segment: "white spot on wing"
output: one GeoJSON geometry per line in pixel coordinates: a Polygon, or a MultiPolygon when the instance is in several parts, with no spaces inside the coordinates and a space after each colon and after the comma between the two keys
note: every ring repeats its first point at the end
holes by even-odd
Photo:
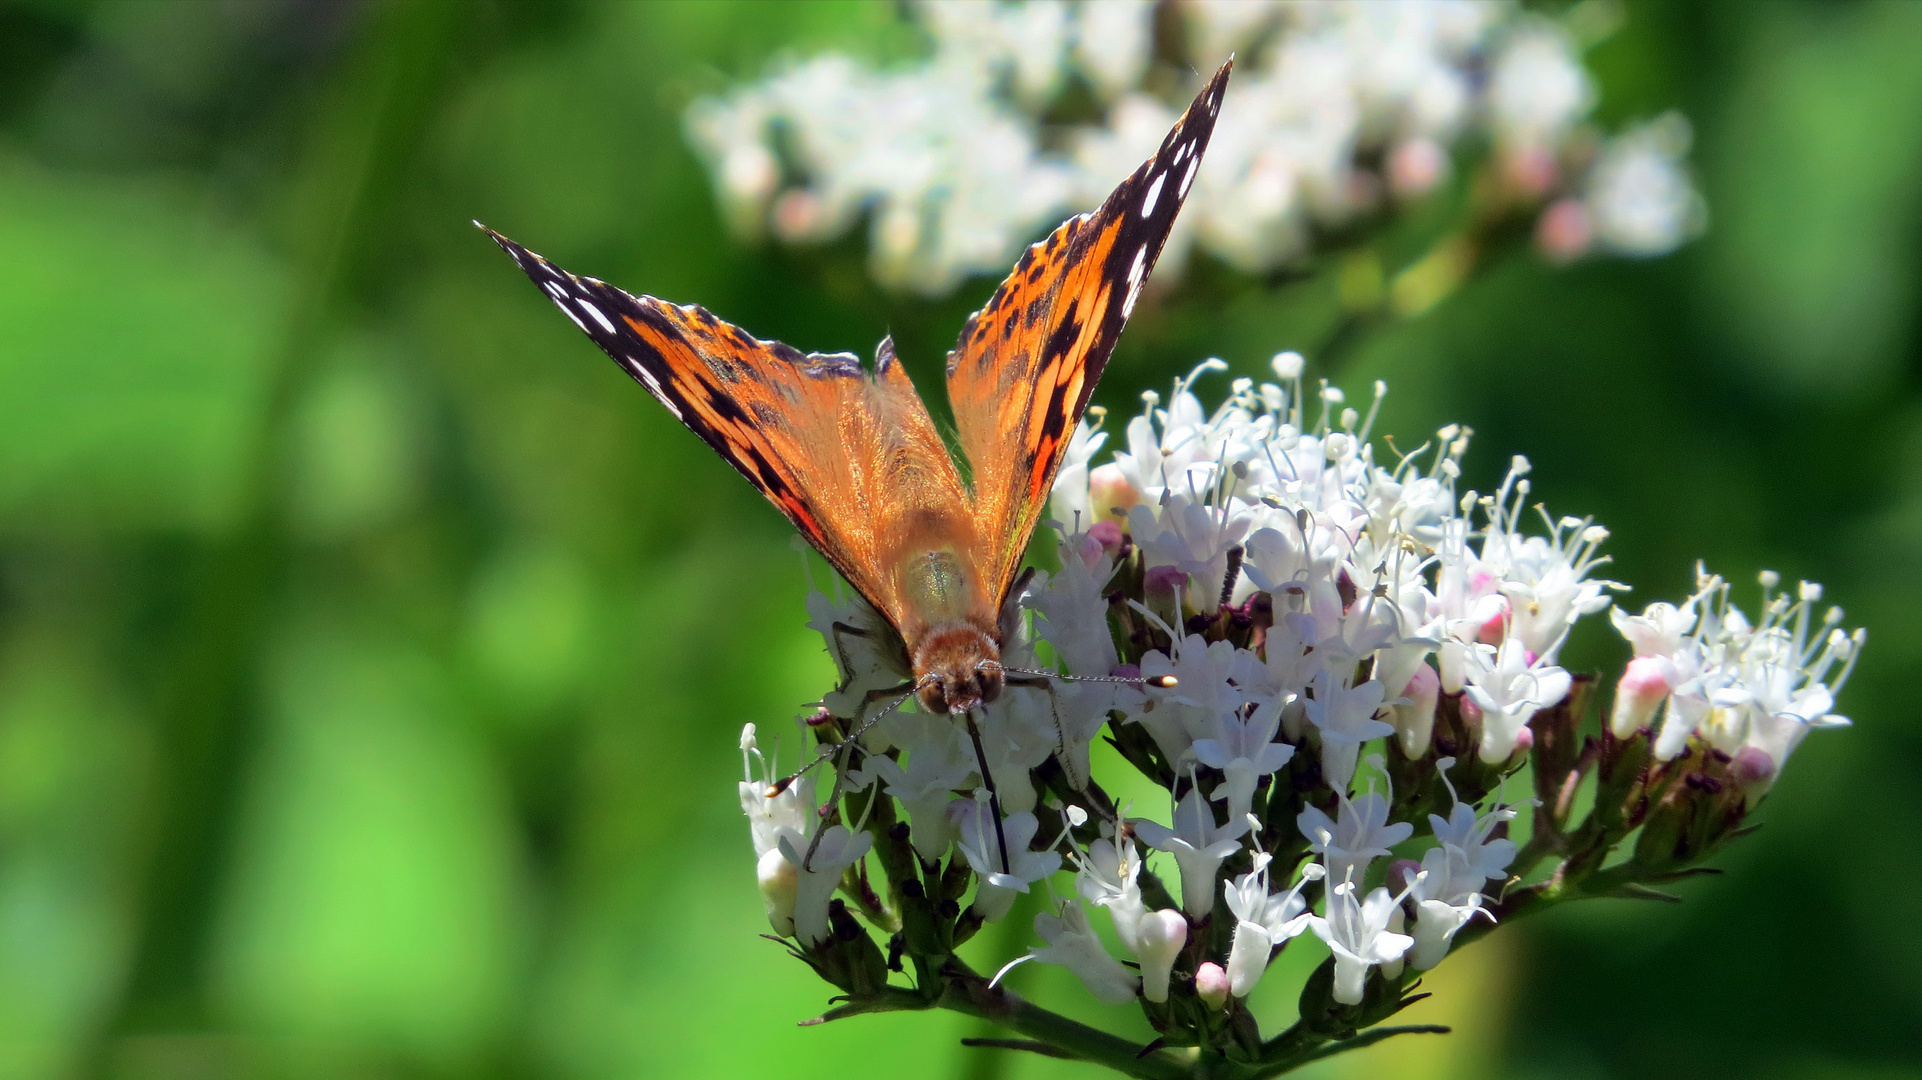
{"type": "Polygon", "coordinates": [[[564,290],[554,281],[547,281],[542,284],[542,287],[554,300],[559,301],[565,299],[566,295],[564,290]]]}
{"type": "Polygon", "coordinates": [[[591,333],[587,326],[573,310],[565,305],[557,303],[557,307],[584,333],[591,333]]]}
{"type": "Polygon", "coordinates": [[[609,335],[615,333],[615,326],[597,306],[585,300],[577,300],[578,304],[600,324],[609,335]]]}
{"type": "Polygon", "coordinates": [[[1184,175],[1179,191],[1180,197],[1186,198],[1197,171],[1200,159],[1196,156],[1190,163],[1184,175]]]}
{"type": "Polygon", "coordinates": [[[1151,215],[1156,204],[1167,174],[1167,172],[1157,174],[1143,198],[1140,214],[1145,218],[1151,215]]]}
{"type": "Polygon", "coordinates": [[[1143,282],[1147,249],[1145,243],[1138,251],[1128,274],[1128,291],[1123,303],[1123,319],[1130,317],[1138,299],[1143,282]]]}
{"type": "Polygon", "coordinates": [[[634,369],[639,373],[647,388],[677,419],[684,419],[681,409],[669,398],[665,394],[656,376],[646,366],[637,364],[634,369]]]}

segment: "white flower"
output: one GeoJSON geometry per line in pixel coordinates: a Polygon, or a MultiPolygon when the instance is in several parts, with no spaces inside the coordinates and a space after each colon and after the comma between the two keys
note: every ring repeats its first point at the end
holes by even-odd
{"type": "Polygon", "coordinates": [[[1623,255],[1645,257],[1664,255],[1703,230],[1706,217],[1704,201],[1690,183],[1683,164],[1691,139],[1689,124],[1679,113],[1671,112],[1611,139],[1603,149],[1588,179],[1585,203],[1597,239],[1603,247],[1623,255]]]}
{"type": "Polygon", "coordinates": [[[743,728],[741,743],[745,780],[737,785],[743,811],[749,819],[752,841],[757,858],[763,857],[778,846],[779,832],[784,829],[803,834],[807,831],[814,803],[813,776],[804,776],[771,797],[766,794],[776,778],[771,765],[762,756],[757,745],[755,725],[749,724],[743,728]]]}
{"type": "Polygon", "coordinates": [[[1147,914],[1140,923],[1136,952],[1141,965],[1142,995],[1153,1002],[1166,1002],[1172,966],[1186,941],[1188,928],[1186,920],[1179,911],[1165,909],[1147,914]]]}
{"type": "Polygon", "coordinates": [[[1323,878],[1323,867],[1308,863],[1294,886],[1285,894],[1270,895],[1268,868],[1272,857],[1266,852],[1255,853],[1253,870],[1223,885],[1225,902],[1237,921],[1226,970],[1232,995],[1243,998],[1255,988],[1266,969],[1274,946],[1301,934],[1310,921],[1307,905],[1299,893],[1306,883],[1323,878]]]}
{"type": "MultiPolygon", "coordinates": [[[[1478,913],[1493,919],[1483,905],[1483,888],[1487,882],[1502,879],[1518,848],[1507,838],[1489,839],[1496,827],[1517,817],[1516,810],[1502,805],[1478,817],[1474,807],[1456,800],[1448,818],[1430,814],[1431,828],[1439,845],[1426,852],[1410,891],[1418,909],[1413,948],[1407,959],[1416,970],[1429,970],[1445,956],[1456,933],[1478,913]]],[[[1445,784],[1454,759],[1443,757],[1436,764],[1445,784]]]]}
{"type": "Polygon", "coordinates": [[[1440,677],[1436,669],[1424,663],[1418,667],[1404,689],[1402,701],[1392,707],[1391,714],[1403,754],[1412,760],[1421,758],[1429,750],[1434,720],[1439,701],[1440,677]]]}
{"type": "MultiPolygon", "coordinates": [[[[1152,0],[1003,3],[926,0],[906,7],[933,42],[926,60],[877,70],[843,55],[781,61],[762,81],[689,106],[686,133],[709,168],[726,220],[738,234],[753,238],[770,228],[784,242],[821,242],[869,220],[871,272],[885,284],[942,295],[972,274],[1002,272],[1017,250],[1071,210],[1094,207],[1159,144],[1176,117],[1169,102],[1194,86],[1166,89],[1151,60],[1172,47],[1174,66],[1201,76],[1243,49],[1189,206],[1169,236],[1156,282],[1176,279],[1194,243],[1244,271],[1268,271],[1312,253],[1318,232],[1380,205],[1383,183],[1408,200],[1442,180],[1455,139],[1492,136],[1529,198],[1544,198],[1570,185],[1559,176],[1564,151],[1596,100],[1569,33],[1555,22],[1507,5],[1467,2],[1288,5],[1227,0],[1189,0],[1180,5],[1187,32],[1161,41],[1152,0]],[[1087,121],[1059,123],[1073,70],[1105,109],[1087,121]]],[[[1585,192],[1601,246],[1630,255],[1665,251],[1701,227],[1700,203],[1675,161],[1687,147],[1666,118],[1608,143],[1585,192]]],[[[1187,478],[1176,467],[1154,482],[1182,490],[1187,478]]]]}
{"type": "Polygon", "coordinates": [[[1549,537],[1506,535],[1505,565],[1499,590],[1508,601],[1511,623],[1507,634],[1520,641],[1529,653],[1552,663],[1569,629],[1581,617],[1611,606],[1605,589],[1625,587],[1614,582],[1586,578],[1588,571],[1607,560],[1594,554],[1595,549],[1608,535],[1606,530],[1585,520],[1564,518],[1554,524],[1549,537]]]}
{"type": "Polygon", "coordinates": [[[1037,915],[1034,921],[1035,932],[1048,944],[1032,951],[1033,959],[1065,967],[1075,974],[1098,1000],[1108,1004],[1123,1004],[1133,1000],[1140,985],[1140,979],[1105,950],[1089,923],[1085,909],[1078,902],[1063,902],[1057,912],[1037,915]]]}
{"type": "Polygon", "coordinates": [[[1130,715],[1130,719],[1142,721],[1172,763],[1187,753],[1195,738],[1211,735],[1216,716],[1236,713],[1250,700],[1249,689],[1261,680],[1263,670],[1254,654],[1225,641],[1209,642],[1201,635],[1188,635],[1175,638],[1173,660],[1158,650],[1147,652],[1141,663],[1142,676],[1149,678],[1172,676],[1178,681],[1172,689],[1152,691],[1147,698],[1155,708],[1130,715]]]}
{"type": "Polygon", "coordinates": [[[1024,606],[1037,613],[1036,633],[1051,644],[1071,674],[1104,676],[1119,662],[1107,623],[1107,588],[1115,570],[1114,560],[1084,532],[1065,536],[1061,544],[1062,566],[1052,575],[1038,572],[1024,599],[1024,606]]]}
{"type": "MultiPolygon", "coordinates": [[[[1074,42],[1075,55],[1078,65],[1101,96],[1111,98],[1135,86],[1141,78],[1151,57],[1156,0],[1107,0],[1101,3],[1083,5],[1078,9],[1079,19],[1074,42]]],[[[1173,123],[1171,119],[1158,130],[1164,131],[1173,123]]],[[[1134,160],[1146,159],[1145,151],[1134,160]]]]}
{"type": "Polygon", "coordinates": [[[1550,145],[1593,107],[1595,96],[1593,85],[1576,58],[1574,45],[1565,30],[1543,19],[1529,19],[1512,29],[1492,66],[1487,94],[1497,131],[1512,143],[1550,145]]]}
{"type": "Polygon", "coordinates": [[[1482,761],[1492,764],[1504,763],[1515,751],[1520,734],[1536,711],[1558,704],[1567,694],[1573,682],[1568,672],[1551,664],[1529,661],[1527,648],[1519,638],[1509,638],[1496,651],[1482,645],[1469,654],[1467,694],[1484,714],[1479,753],[1482,761]]]}
{"type": "Polygon", "coordinates": [[[1369,967],[1397,965],[1415,940],[1400,931],[1403,921],[1402,896],[1392,896],[1386,888],[1375,888],[1364,901],[1356,901],[1354,883],[1345,880],[1329,888],[1326,917],[1310,916],[1309,925],[1335,955],[1334,1000],[1344,1004],[1360,1004],[1369,967]]]}
{"type": "Polygon", "coordinates": [[[1410,837],[1414,826],[1408,822],[1388,823],[1390,800],[1371,790],[1351,800],[1337,787],[1338,819],[1332,822],[1324,812],[1313,806],[1305,807],[1297,817],[1297,826],[1312,851],[1322,855],[1332,881],[1363,880],[1373,859],[1387,855],[1393,847],[1410,837]]]}
{"type": "Polygon", "coordinates": [[[1099,839],[1090,845],[1085,857],[1078,859],[1077,890],[1081,897],[1109,909],[1117,937],[1131,952],[1140,953],[1139,927],[1146,914],[1138,883],[1141,864],[1132,839],[1123,836],[1119,843],[1106,838],[1099,839]]]}
{"type": "Polygon", "coordinates": [[[814,945],[826,939],[830,933],[828,914],[829,902],[845,871],[863,858],[872,847],[873,836],[865,831],[856,834],[838,823],[823,832],[811,858],[803,865],[810,839],[787,829],[780,830],[778,851],[797,872],[793,910],[795,934],[804,945],[814,945]]]}
{"type": "Polygon", "coordinates": [[[1202,505],[1184,494],[1166,494],[1158,515],[1142,504],[1134,507],[1128,514],[1129,532],[1142,551],[1145,567],[1174,566],[1189,576],[1190,595],[1202,609],[1211,608],[1225,581],[1230,548],[1237,546],[1249,527],[1250,517],[1234,510],[1202,505]]]}
{"type": "Polygon", "coordinates": [[[1201,763],[1225,772],[1225,781],[1210,795],[1211,799],[1225,801],[1228,817],[1232,820],[1247,814],[1260,777],[1277,771],[1291,761],[1296,748],[1291,744],[1273,742],[1279,722],[1279,711],[1275,709],[1258,710],[1246,723],[1227,713],[1218,713],[1215,722],[1215,738],[1198,740],[1193,745],[1194,754],[1201,763]]]}
{"type": "Polygon", "coordinates": [[[947,716],[898,713],[886,719],[890,743],[907,753],[906,767],[881,753],[869,754],[859,771],[880,777],[889,795],[901,801],[910,818],[910,840],[923,861],[932,862],[944,855],[953,836],[946,811],[954,790],[962,787],[977,769],[971,746],[947,716]]]}
{"type": "Polygon", "coordinates": [[[1030,885],[1055,873],[1062,865],[1061,855],[1053,851],[1037,852],[1028,849],[1039,827],[1035,815],[1024,811],[1006,815],[998,837],[986,798],[952,800],[947,808],[958,846],[979,880],[974,906],[986,921],[995,921],[1006,915],[1018,893],[1028,892],[1030,885]],[[1001,839],[1005,840],[1008,872],[1001,872],[1001,839]]]}
{"type": "Polygon", "coordinates": [[[1383,704],[1383,687],[1373,680],[1349,689],[1335,673],[1323,670],[1315,677],[1314,698],[1305,702],[1307,718],[1318,729],[1322,742],[1322,766],[1325,779],[1336,791],[1345,791],[1355,770],[1361,744],[1393,733],[1393,726],[1375,719],[1383,704]]]}
{"type": "Polygon", "coordinates": [[[1248,829],[1247,818],[1230,818],[1226,825],[1215,825],[1213,814],[1197,787],[1191,787],[1174,808],[1172,829],[1146,819],[1132,821],[1136,835],[1151,848],[1173,854],[1180,869],[1184,911],[1193,918],[1202,918],[1211,909],[1215,890],[1215,875],[1221,861],[1237,849],[1237,841],[1248,829]]]}
{"type": "Polygon", "coordinates": [[[1711,748],[1731,755],[1747,747],[1769,754],[1776,775],[1810,729],[1848,725],[1849,719],[1833,712],[1835,693],[1846,683],[1867,635],[1860,629],[1848,634],[1839,628],[1844,613],[1832,607],[1817,621],[1812,614],[1823,593],[1819,585],[1803,582],[1795,600],[1772,593],[1776,575],[1764,573],[1765,603],[1761,618],[1753,624],[1728,601],[1728,584],[1703,573],[1702,614],[1692,635],[1671,656],[1679,671],[1692,676],[1674,687],[1654,750],[1657,758],[1670,759],[1683,753],[1691,736],[1699,735],[1711,748]]]}

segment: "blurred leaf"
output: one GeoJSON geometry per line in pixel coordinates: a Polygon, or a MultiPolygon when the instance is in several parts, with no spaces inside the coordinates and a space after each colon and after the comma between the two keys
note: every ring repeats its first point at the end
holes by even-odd
{"type": "Polygon", "coordinates": [[[470,1059],[507,1020],[508,980],[522,944],[515,932],[515,870],[508,823],[496,776],[450,701],[442,672],[415,649],[367,626],[317,625],[291,636],[273,676],[275,718],[256,777],[217,977],[229,1014],[260,1031],[301,1041],[338,1040],[386,1048],[448,1067],[470,1059]]]}
{"type": "Polygon", "coordinates": [[[1914,61],[1922,33],[1922,5],[1897,1],[1844,6],[1761,5],[1734,9],[1730,16],[1752,26],[1739,79],[1730,90],[1726,117],[1710,124],[1706,150],[1717,168],[1706,194],[1715,214],[1708,243],[1713,315],[1750,361],[1766,366],[1763,377],[1785,395],[1809,391],[1845,398],[1888,383],[1901,371],[1898,358],[1915,331],[1912,306],[1922,265],[1922,65],[1914,61]]]}
{"type": "Polygon", "coordinates": [[[139,805],[145,760],[143,742],[129,724],[126,708],[104,692],[111,681],[67,634],[36,626],[6,635],[0,666],[0,1078],[68,1075],[79,1063],[77,1053],[123,974],[129,911],[121,867],[139,805]]]}
{"type": "Polygon", "coordinates": [[[402,510],[417,495],[420,484],[418,452],[412,440],[420,428],[394,362],[372,341],[360,339],[350,342],[326,362],[327,370],[307,387],[294,415],[289,507],[295,532],[313,539],[334,539],[384,522],[402,510]]]}
{"type": "Polygon", "coordinates": [[[218,529],[233,521],[262,393],[266,355],[280,326],[286,298],[280,269],[241,237],[159,189],[46,175],[16,162],[0,161],[0,246],[9,256],[0,267],[0,323],[7,331],[0,357],[0,533],[64,535],[91,529],[218,529]]]}

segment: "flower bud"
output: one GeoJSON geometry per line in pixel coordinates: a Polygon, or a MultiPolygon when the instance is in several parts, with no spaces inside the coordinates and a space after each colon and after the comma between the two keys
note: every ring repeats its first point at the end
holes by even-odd
{"type": "Polygon", "coordinates": [[[1174,565],[1148,567],[1145,573],[1145,590],[1148,594],[1171,598],[1178,588],[1186,589],[1188,574],[1174,565]]]}
{"type": "Polygon", "coordinates": [[[1230,987],[1227,974],[1221,966],[1211,962],[1204,962],[1197,971],[1195,978],[1196,995],[1211,1008],[1221,1009],[1228,1000],[1230,987]]]}
{"type": "Polygon", "coordinates": [[[1572,262],[1589,252],[1593,242],[1593,229],[1589,213],[1579,199],[1566,198],[1557,201],[1545,210],[1538,220],[1534,237],[1537,249],[1548,260],[1558,264],[1572,262]]]}
{"type": "Polygon", "coordinates": [[[1424,663],[1419,666],[1402,691],[1400,696],[1409,700],[1407,704],[1393,706],[1390,717],[1397,730],[1400,746],[1405,756],[1415,760],[1427,754],[1430,745],[1440,687],[1440,674],[1430,665],[1424,663]]]}
{"type": "Polygon", "coordinates": [[[1419,861],[1408,859],[1399,859],[1391,863],[1386,873],[1385,884],[1393,893],[1399,894],[1409,890],[1422,868],[1419,861]]]}
{"type": "Polygon", "coordinates": [[[1104,552],[1105,544],[1090,531],[1071,538],[1074,548],[1074,553],[1084,565],[1092,569],[1097,565],[1104,552]]]}
{"type": "Polygon", "coordinates": [[[1773,757],[1766,751],[1758,747],[1750,746],[1737,750],[1727,768],[1727,779],[1745,795],[1759,795],[1771,785],[1777,771],[1777,765],[1773,757]]]}
{"type": "Polygon", "coordinates": [[[1391,151],[1387,164],[1388,184],[1397,196],[1404,199],[1417,198],[1431,191],[1446,178],[1450,167],[1448,155],[1433,139],[1418,136],[1401,142],[1391,151]]]}
{"type": "Polygon", "coordinates": [[[768,850],[759,859],[757,870],[760,891],[771,927],[778,936],[791,937],[795,931],[794,911],[798,882],[798,869],[777,848],[768,850]]]}
{"type": "Polygon", "coordinates": [[[1137,957],[1139,961],[1143,997],[1152,1002],[1163,1002],[1167,1000],[1170,974],[1174,963],[1186,941],[1188,929],[1187,922],[1179,911],[1164,909],[1150,913],[1141,919],[1137,933],[1137,957]]]}
{"type": "Polygon", "coordinates": [[[1631,659],[1618,682],[1610,719],[1610,729],[1617,739],[1627,739],[1639,729],[1650,725],[1657,710],[1670,691],[1669,677],[1674,667],[1664,656],[1639,656],[1631,659]]]}
{"type": "Polygon", "coordinates": [[[1118,465],[1110,463],[1095,467],[1089,474],[1089,503],[1097,524],[1110,523],[1117,512],[1124,515],[1140,502],[1141,496],[1118,465]]]}
{"type": "Polygon", "coordinates": [[[1124,540],[1124,534],[1119,524],[1112,520],[1101,520],[1094,523],[1089,529],[1087,535],[1098,543],[1103,551],[1108,555],[1118,557],[1124,540]]]}
{"type": "Polygon", "coordinates": [[[1242,921],[1237,923],[1234,933],[1227,968],[1227,974],[1231,991],[1236,998],[1247,996],[1258,984],[1264,974],[1270,958],[1274,941],[1264,927],[1254,922],[1242,921]]]}

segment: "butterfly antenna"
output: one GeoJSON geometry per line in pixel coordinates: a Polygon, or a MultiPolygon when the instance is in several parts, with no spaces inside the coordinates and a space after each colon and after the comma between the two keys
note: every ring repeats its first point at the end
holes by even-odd
{"type": "MultiPolygon", "coordinates": [[[[909,686],[908,690],[882,710],[861,724],[842,744],[858,743],[859,738],[877,723],[898,709],[916,694],[932,676],[927,676],[909,686]]],[[[836,751],[820,755],[803,767],[767,787],[763,794],[763,798],[773,798],[781,794],[804,775],[840,752],[838,746],[836,751]]]]}
{"type": "Polygon", "coordinates": [[[1038,669],[1015,668],[997,664],[993,665],[1004,673],[1034,676],[1052,681],[1124,684],[1151,688],[1168,689],[1178,685],[1178,679],[1173,675],[1138,677],[1104,676],[1076,676],[1038,669]]]}

